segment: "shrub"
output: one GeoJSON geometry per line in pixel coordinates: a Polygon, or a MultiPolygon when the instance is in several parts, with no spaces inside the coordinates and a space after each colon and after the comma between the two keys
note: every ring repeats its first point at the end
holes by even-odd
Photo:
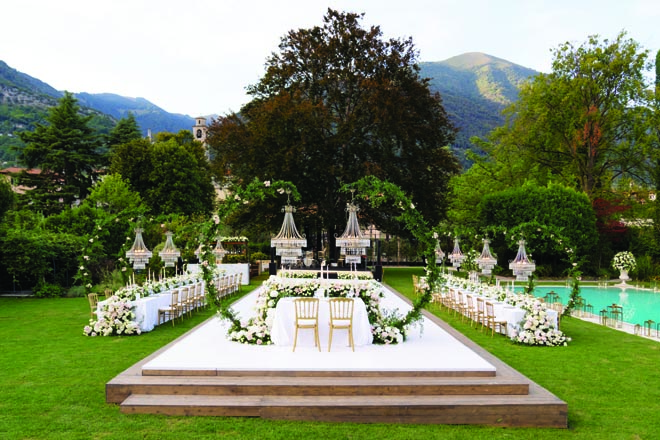
{"type": "Polygon", "coordinates": [[[223,263],[226,264],[248,263],[246,256],[241,254],[228,254],[230,255],[225,255],[223,258],[223,263]]]}
{"type": "Polygon", "coordinates": [[[58,285],[45,282],[39,282],[33,289],[33,293],[35,297],[42,298],[48,298],[64,296],[63,295],[65,291],[62,287],[58,285]]]}
{"type": "Polygon", "coordinates": [[[266,254],[262,252],[255,252],[251,254],[250,259],[253,262],[260,260],[269,260],[270,257],[266,254]]]}
{"type": "Polygon", "coordinates": [[[651,256],[647,255],[636,258],[637,266],[633,273],[636,279],[643,281],[648,281],[652,279],[655,275],[655,268],[653,264],[651,256]]]}

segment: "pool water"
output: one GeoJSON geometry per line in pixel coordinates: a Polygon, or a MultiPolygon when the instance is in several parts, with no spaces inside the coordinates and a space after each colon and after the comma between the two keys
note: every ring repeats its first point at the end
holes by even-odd
{"type": "MultiPolygon", "coordinates": [[[[631,288],[622,289],[615,287],[603,287],[581,286],[581,295],[584,299],[585,303],[593,305],[593,313],[597,315],[608,306],[615,304],[623,306],[623,321],[630,323],[643,325],[644,322],[650,319],[656,322],[660,322],[660,292],[631,288]]],[[[548,292],[553,291],[559,295],[563,304],[566,305],[570,294],[570,288],[563,286],[537,286],[534,291],[535,297],[544,297],[548,292]]]]}

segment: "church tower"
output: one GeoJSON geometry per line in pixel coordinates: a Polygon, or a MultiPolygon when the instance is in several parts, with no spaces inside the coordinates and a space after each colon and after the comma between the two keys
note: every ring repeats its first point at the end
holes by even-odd
{"type": "Polygon", "coordinates": [[[206,146],[207,133],[208,129],[206,122],[206,118],[202,116],[195,118],[195,124],[192,129],[193,133],[194,139],[201,142],[206,146]]]}

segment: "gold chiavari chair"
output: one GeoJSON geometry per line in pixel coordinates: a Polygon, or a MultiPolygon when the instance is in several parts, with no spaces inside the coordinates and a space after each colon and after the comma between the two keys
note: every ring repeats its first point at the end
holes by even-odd
{"type": "Polygon", "coordinates": [[[318,324],[319,298],[298,298],[294,300],[295,314],[295,332],[293,350],[291,351],[295,351],[297,343],[298,333],[300,329],[313,329],[315,345],[320,352],[321,350],[319,338],[318,324]]]}
{"type": "Polygon", "coordinates": [[[493,336],[497,328],[498,333],[507,334],[507,322],[502,320],[497,321],[494,310],[494,305],[490,302],[485,302],[485,311],[486,309],[485,318],[486,326],[491,329],[491,337],[493,336]]]}
{"type": "Polygon", "coordinates": [[[172,325],[174,326],[176,318],[179,312],[178,297],[178,293],[179,293],[177,289],[173,289],[171,292],[171,296],[170,305],[164,308],[158,308],[158,324],[164,323],[168,319],[172,321],[172,325]]]}
{"type": "Polygon", "coordinates": [[[333,298],[329,300],[330,312],[330,329],[328,351],[331,350],[333,335],[334,330],[340,330],[344,329],[348,331],[348,338],[352,351],[354,351],[353,326],[353,312],[354,300],[351,298],[333,298]]]}
{"type": "Polygon", "coordinates": [[[96,312],[98,305],[98,294],[94,293],[89,293],[88,296],[88,300],[90,308],[90,313],[92,318],[96,317],[96,312]]]}

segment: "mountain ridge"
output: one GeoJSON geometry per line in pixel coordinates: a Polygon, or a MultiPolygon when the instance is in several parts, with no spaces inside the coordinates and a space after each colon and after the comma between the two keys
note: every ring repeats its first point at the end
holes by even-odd
{"type": "MultiPolygon", "coordinates": [[[[451,122],[460,130],[452,147],[464,164],[464,151],[473,148],[468,139],[473,136],[485,137],[493,128],[504,124],[503,109],[517,99],[519,85],[539,72],[482,52],[469,52],[440,61],[419,63],[421,78],[429,78],[429,89],[440,94],[451,122]]],[[[37,122],[43,122],[48,108],[54,106],[63,93],[36,78],[12,68],[0,60],[0,160],[8,145],[17,146],[20,142],[14,133],[21,130],[32,129],[37,122]]],[[[161,131],[175,132],[191,129],[195,122],[194,118],[187,115],[167,112],[143,97],[126,97],[111,93],[92,93],[83,92],[74,94],[83,109],[88,109],[108,115],[115,121],[133,113],[145,137],[150,130],[154,134],[161,131]]]]}

